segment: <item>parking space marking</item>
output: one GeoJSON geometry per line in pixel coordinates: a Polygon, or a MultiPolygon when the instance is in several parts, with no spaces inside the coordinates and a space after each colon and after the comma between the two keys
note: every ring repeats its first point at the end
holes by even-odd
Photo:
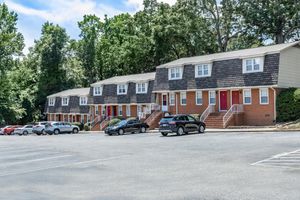
{"type": "Polygon", "coordinates": [[[2,154],[6,154],[5,155],[9,153],[23,153],[30,152],[35,151],[33,152],[40,151],[45,151],[43,150],[47,151],[51,151],[53,149],[45,148],[38,148],[26,147],[28,148],[20,149],[14,149],[6,151],[4,151],[0,152],[0,158],[2,154]]]}
{"type": "Polygon", "coordinates": [[[62,152],[57,152],[51,151],[47,152],[37,151],[39,152],[33,151],[35,152],[30,152],[23,154],[12,154],[8,155],[0,156],[0,161],[8,159],[15,159],[27,157],[32,156],[39,156],[39,155],[43,156],[44,154],[51,155],[59,154],[62,152]]]}
{"type": "Polygon", "coordinates": [[[0,177],[15,175],[18,175],[32,173],[54,169],[68,167],[80,166],[81,165],[94,163],[103,162],[107,161],[121,158],[130,156],[132,154],[125,154],[123,155],[110,157],[108,158],[97,159],[91,160],[83,161],[72,163],[59,165],[47,167],[34,169],[22,171],[9,173],[0,173],[0,177]]]}
{"type": "Polygon", "coordinates": [[[275,155],[269,158],[261,160],[257,162],[250,164],[253,165],[261,166],[274,167],[282,167],[292,169],[300,169],[300,157],[297,155],[300,155],[300,149],[290,152],[287,152],[275,155]]]}

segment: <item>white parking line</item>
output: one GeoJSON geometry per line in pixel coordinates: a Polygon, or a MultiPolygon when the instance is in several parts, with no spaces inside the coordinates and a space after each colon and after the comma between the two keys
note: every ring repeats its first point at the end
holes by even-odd
{"type": "Polygon", "coordinates": [[[30,152],[23,154],[15,154],[0,156],[0,161],[3,160],[7,159],[20,158],[31,156],[36,156],[40,155],[42,156],[46,154],[47,155],[51,154],[49,155],[61,154],[61,152],[53,152],[55,151],[47,152],[43,152],[40,151],[36,152],[30,152]]]}
{"type": "Polygon", "coordinates": [[[13,175],[17,175],[31,173],[42,171],[54,169],[66,167],[78,166],[79,165],[91,163],[105,161],[107,161],[120,158],[127,157],[132,154],[126,154],[124,155],[111,157],[102,159],[98,159],[85,161],[79,162],[68,164],[59,165],[50,167],[41,168],[29,170],[25,171],[9,173],[4,174],[0,174],[0,177],[8,176],[13,175]]]}
{"type": "Polygon", "coordinates": [[[46,150],[47,151],[51,151],[51,149],[47,148],[27,148],[23,149],[18,149],[14,150],[14,149],[8,151],[4,151],[0,152],[1,153],[0,155],[1,157],[1,154],[5,154],[5,155],[9,153],[19,153],[35,151],[42,151],[46,150]]]}

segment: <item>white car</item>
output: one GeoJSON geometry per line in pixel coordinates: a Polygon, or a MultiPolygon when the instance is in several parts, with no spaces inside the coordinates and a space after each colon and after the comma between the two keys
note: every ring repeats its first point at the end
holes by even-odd
{"type": "Polygon", "coordinates": [[[32,134],[33,126],[34,125],[25,125],[25,126],[18,128],[17,127],[14,131],[15,134],[21,135],[25,135],[32,134]]]}
{"type": "Polygon", "coordinates": [[[49,122],[46,121],[42,122],[37,122],[33,127],[33,128],[32,132],[37,134],[38,135],[43,135],[41,134],[45,135],[47,134],[45,131],[45,126],[47,123],[51,123],[49,122]]]}

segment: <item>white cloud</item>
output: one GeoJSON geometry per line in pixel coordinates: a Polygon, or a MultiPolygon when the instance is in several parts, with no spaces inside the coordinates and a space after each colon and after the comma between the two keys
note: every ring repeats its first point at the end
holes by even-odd
{"type": "MultiPolygon", "coordinates": [[[[143,9],[143,0],[126,0],[126,4],[129,6],[131,6],[135,8],[136,10],[140,10],[143,9]]],[[[157,0],[160,2],[167,3],[171,5],[174,5],[176,2],[176,0],[157,0]]]]}

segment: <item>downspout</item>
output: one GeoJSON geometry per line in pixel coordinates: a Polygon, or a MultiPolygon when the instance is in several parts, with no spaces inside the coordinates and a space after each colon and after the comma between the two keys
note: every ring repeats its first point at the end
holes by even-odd
{"type": "Polygon", "coordinates": [[[177,97],[177,93],[175,93],[175,98],[176,112],[176,116],[178,113],[178,104],[177,97]]]}
{"type": "Polygon", "coordinates": [[[277,116],[277,111],[276,106],[277,108],[277,101],[276,103],[277,97],[276,90],[272,87],[270,88],[273,90],[274,100],[274,122],[276,122],[277,116]]]}

